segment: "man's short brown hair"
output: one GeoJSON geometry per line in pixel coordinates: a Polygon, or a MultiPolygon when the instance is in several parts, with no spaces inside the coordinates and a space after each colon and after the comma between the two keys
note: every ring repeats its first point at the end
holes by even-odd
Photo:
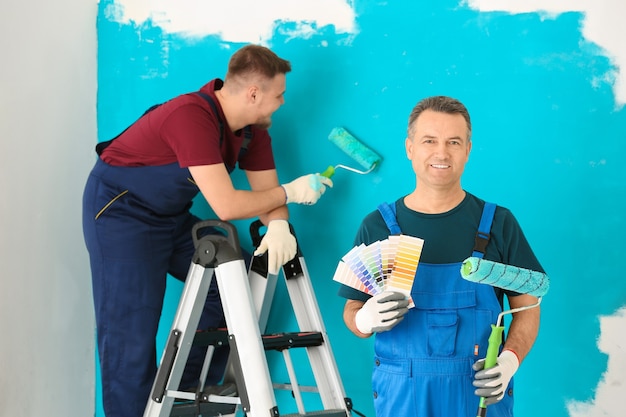
{"type": "Polygon", "coordinates": [[[271,50],[263,46],[250,44],[243,47],[233,54],[229,62],[226,80],[230,77],[245,76],[251,74],[257,74],[269,79],[273,78],[279,74],[285,74],[291,70],[291,66],[290,62],[279,57],[271,50]]]}
{"type": "Polygon", "coordinates": [[[437,112],[449,114],[459,114],[463,116],[467,125],[467,137],[468,141],[471,140],[472,127],[469,113],[466,107],[458,100],[454,98],[446,96],[433,96],[422,99],[413,109],[409,117],[407,137],[412,138],[415,122],[421,113],[427,110],[431,110],[437,112]]]}

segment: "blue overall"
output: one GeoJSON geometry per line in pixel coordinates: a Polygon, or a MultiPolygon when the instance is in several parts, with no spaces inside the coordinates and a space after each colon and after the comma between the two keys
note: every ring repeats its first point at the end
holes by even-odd
{"type": "MultiPolygon", "coordinates": [[[[372,379],[376,417],[472,417],[477,410],[479,399],[474,393],[472,364],[477,360],[485,357],[491,328],[502,309],[491,286],[478,284],[462,279],[460,272],[461,263],[443,264],[428,264],[420,261],[411,293],[415,305],[398,325],[389,331],[376,334],[375,345],[375,364],[372,379]]],[[[488,417],[511,417],[513,412],[512,379],[503,401],[488,407],[488,417]]],[[[488,238],[496,206],[486,202],[476,237],[488,238]]],[[[401,233],[395,214],[395,205],[382,204],[379,209],[392,235],[401,233]]],[[[472,256],[482,257],[483,253],[476,247],[472,256]]]]}
{"type": "MultiPolygon", "coordinates": [[[[192,239],[192,228],[200,219],[189,212],[192,200],[199,192],[187,168],[180,168],[177,163],[160,166],[123,167],[110,165],[98,159],[87,181],[83,198],[83,232],[90,256],[104,407],[107,417],[142,417],[156,372],[157,363],[155,339],[161,314],[168,273],[180,280],[185,280],[195,248],[192,239]]],[[[216,282],[213,279],[198,329],[223,327],[225,322],[216,282]]],[[[206,348],[193,347],[181,383],[181,389],[196,386],[206,348]]],[[[228,349],[216,349],[207,383],[214,384],[221,379],[228,354],[228,349]]]]}

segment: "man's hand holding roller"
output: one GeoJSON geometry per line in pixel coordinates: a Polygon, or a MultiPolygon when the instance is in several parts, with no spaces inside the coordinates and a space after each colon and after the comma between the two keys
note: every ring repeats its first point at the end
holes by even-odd
{"type": "MultiPolygon", "coordinates": [[[[276,219],[270,221],[267,225],[267,231],[254,255],[258,256],[268,252],[268,272],[271,274],[277,274],[281,267],[287,262],[295,257],[297,249],[297,245],[295,237],[291,233],[288,220],[276,219]]],[[[310,205],[315,204],[324,193],[327,186],[331,188],[333,184],[330,179],[319,174],[308,174],[300,177],[282,186],[285,192],[285,203],[294,203],[310,205]]]]}
{"type": "Polygon", "coordinates": [[[477,396],[485,398],[485,406],[499,402],[504,396],[509,383],[511,379],[519,367],[520,362],[517,356],[513,351],[504,349],[498,357],[496,365],[488,369],[484,369],[485,359],[478,360],[472,367],[476,372],[473,384],[476,388],[475,393],[477,396]]]}
{"type": "Polygon", "coordinates": [[[310,205],[315,204],[324,193],[327,186],[332,188],[333,184],[331,179],[316,173],[302,176],[282,186],[285,191],[286,199],[286,203],[294,203],[310,205]]]}

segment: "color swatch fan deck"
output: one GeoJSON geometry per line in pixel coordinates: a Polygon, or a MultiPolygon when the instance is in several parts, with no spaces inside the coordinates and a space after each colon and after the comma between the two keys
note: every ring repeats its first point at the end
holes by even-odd
{"type": "Polygon", "coordinates": [[[337,267],[333,280],[368,294],[376,295],[385,291],[394,291],[403,293],[409,298],[415,275],[424,243],[423,239],[405,235],[393,235],[386,239],[367,245],[362,244],[353,248],[343,256],[337,267]]]}

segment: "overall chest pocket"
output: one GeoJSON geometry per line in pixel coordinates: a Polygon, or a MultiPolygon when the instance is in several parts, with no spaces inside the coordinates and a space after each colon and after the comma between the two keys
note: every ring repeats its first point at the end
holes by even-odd
{"type": "Polygon", "coordinates": [[[459,319],[457,313],[453,311],[446,312],[430,311],[427,314],[428,352],[429,356],[447,357],[453,355],[455,351],[456,342],[458,331],[457,331],[459,319]]]}
{"type": "Polygon", "coordinates": [[[420,293],[413,295],[414,301],[423,316],[423,322],[425,327],[427,343],[426,347],[428,356],[433,357],[450,357],[456,355],[460,345],[468,343],[464,335],[473,334],[474,330],[473,315],[476,305],[476,295],[474,291],[470,290],[442,294],[420,293]]]}

